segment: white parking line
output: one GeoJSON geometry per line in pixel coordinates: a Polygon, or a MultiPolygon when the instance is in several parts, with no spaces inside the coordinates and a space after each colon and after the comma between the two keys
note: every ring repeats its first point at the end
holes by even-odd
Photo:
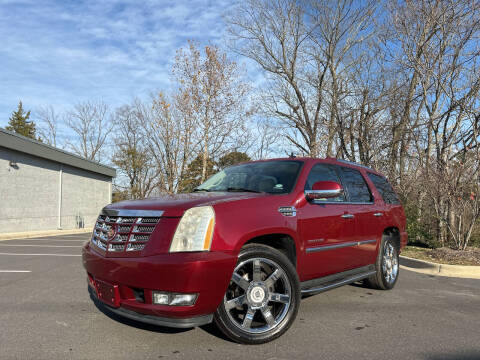
{"type": "Polygon", "coordinates": [[[70,239],[72,240],[66,239],[42,239],[44,238],[40,239],[9,239],[1,241],[31,241],[35,242],[40,241],[50,241],[55,242],[53,241],[67,242],[71,242],[80,241],[84,242],[89,240],[91,238],[89,237],[90,238],[80,239],[70,239]]]}
{"type": "Polygon", "coordinates": [[[42,245],[24,244],[0,244],[0,246],[13,247],[40,247],[44,248],[48,247],[53,248],[80,248],[83,246],[64,245],[42,245]]]}
{"type": "Polygon", "coordinates": [[[32,271],[26,270],[0,270],[0,273],[29,273],[32,271]]]}
{"type": "Polygon", "coordinates": [[[0,252],[0,255],[5,255],[24,256],[57,256],[64,257],[62,256],[71,257],[79,257],[83,255],[78,254],[37,254],[31,253],[33,254],[12,253],[6,253],[0,252]]]}

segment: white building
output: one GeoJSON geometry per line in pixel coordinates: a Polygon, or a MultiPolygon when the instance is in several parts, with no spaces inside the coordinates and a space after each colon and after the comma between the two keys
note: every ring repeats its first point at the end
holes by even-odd
{"type": "Polygon", "coordinates": [[[112,188],[112,179],[116,174],[115,169],[80,157],[70,153],[24,137],[0,128],[0,233],[63,229],[92,228],[101,208],[111,202],[112,188]]]}

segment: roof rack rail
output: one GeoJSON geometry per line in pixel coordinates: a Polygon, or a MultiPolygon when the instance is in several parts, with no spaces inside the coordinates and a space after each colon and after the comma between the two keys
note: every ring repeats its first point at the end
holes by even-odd
{"type": "Polygon", "coordinates": [[[339,162],[341,162],[347,164],[356,166],[367,169],[372,171],[376,171],[370,167],[354,162],[348,160],[340,159],[335,159],[339,162]]]}

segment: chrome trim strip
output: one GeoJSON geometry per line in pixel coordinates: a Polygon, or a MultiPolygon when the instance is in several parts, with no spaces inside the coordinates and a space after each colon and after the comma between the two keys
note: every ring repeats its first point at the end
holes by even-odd
{"type": "Polygon", "coordinates": [[[164,211],[160,210],[146,210],[124,209],[107,209],[103,208],[101,212],[102,215],[110,216],[133,217],[160,217],[163,215],[164,211]]]}
{"type": "Polygon", "coordinates": [[[323,251],[342,248],[347,247],[358,246],[371,243],[376,243],[376,240],[372,239],[370,240],[358,241],[352,242],[348,242],[337,244],[331,245],[327,245],[315,247],[307,248],[306,251],[308,253],[323,251]]]}
{"type": "Polygon", "coordinates": [[[325,198],[334,198],[339,196],[343,194],[344,190],[340,188],[341,189],[329,190],[304,190],[304,194],[307,199],[313,200],[325,198]]]}
{"type": "Polygon", "coordinates": [[[351,283],[357,281],[361,280],[370,276],[376,273],[376,271],[372,271],[365,273],[347,278],[347,279],[334,283],[324,286],[309,289],[301,290],[301,293],[304,294],[318,293],[322,292],[351,283]]]}
{"type": "Polygon", "coordinates": [[[352,214],[345,214],[341,215],[342,218],[346,218],[348,219],[356,217],[352,214]]]}

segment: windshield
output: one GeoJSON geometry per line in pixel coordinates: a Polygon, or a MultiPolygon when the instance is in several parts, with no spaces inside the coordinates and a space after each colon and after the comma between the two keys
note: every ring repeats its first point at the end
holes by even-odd
{"type": "Polygon", "coordinates": [[[267,161],[261,162],[247,163],[229,167],[214,175],[201,185],[194,190],[197,191],[235,191],[262,192],[275,194],[278,193],[288,193],[292,191],[302,164],[300,161],[267,161]]]}

